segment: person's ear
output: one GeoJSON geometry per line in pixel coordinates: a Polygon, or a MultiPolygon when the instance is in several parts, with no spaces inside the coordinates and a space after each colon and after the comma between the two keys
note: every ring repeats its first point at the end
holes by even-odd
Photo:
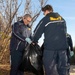
{"type": "Polygon", "coordinates": [[[23,19],[24,22],[25,17],[21,18],[23,19]]]}
{"type": "Polygon", "coordinates": [[[24,16],[23,19],[25,19],[24,16]]]}

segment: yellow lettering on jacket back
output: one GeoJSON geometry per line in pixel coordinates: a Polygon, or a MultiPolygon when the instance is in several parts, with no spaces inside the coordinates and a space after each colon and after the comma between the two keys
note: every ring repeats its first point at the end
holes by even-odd
{"type": "Polygon", "coordinates": [[[62,18],[60,16],[56,18],[54,17],[50,17],[50,20],[53,20],[51,21],[56,20],[62,20],[62,18]]]}

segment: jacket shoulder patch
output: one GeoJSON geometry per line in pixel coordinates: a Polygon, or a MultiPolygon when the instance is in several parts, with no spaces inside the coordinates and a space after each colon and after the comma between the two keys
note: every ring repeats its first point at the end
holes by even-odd
{"type": "Polygon", "coordinates": [[[51,22],[52,21],[57,20],[62,20],[61,16],[60,16],[56,18],[54,17],[50,17],[51,22]]]}

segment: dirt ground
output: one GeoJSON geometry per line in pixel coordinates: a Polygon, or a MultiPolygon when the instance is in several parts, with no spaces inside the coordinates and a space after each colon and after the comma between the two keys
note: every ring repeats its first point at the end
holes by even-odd
{"type": "MultiPolygon", "coordinates": [[[[10,71],[9,72],[10,68],[10,65],[9,64],[7,65],[0,65],[0,75],[9,75],[10,71]]],[[[33,75],[35,74],[31,73],[25,72],[25,75],[33,75]]]]}
{"type": "Polygon", "coordinates": [[[75,75],[75,65],[71,65],[70,71],[70,75],[75,75]]]}
{"type": "MultiPolygon", "coordinates": [[[[10,66],[8,65],[0,65],[0,75],[9,75],[10,66]]],[[[75,75],[75,65],[71,65],[70,74],[71,75],[75,75]]],[[[25,71],[25,75],[35,75],[32,73],[26,73],[25,71]]]]}

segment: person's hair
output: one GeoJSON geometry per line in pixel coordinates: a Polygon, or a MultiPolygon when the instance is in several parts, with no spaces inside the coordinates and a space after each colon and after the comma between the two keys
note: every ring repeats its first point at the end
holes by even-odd
{"type": "Polygon", "coordinates": [[[32,17],[30,14],[26,14],[22,17],[24,17],[24,19],[28,17],[32,18],[32,17]]]}
{"type": "Polygon", "coordinates": [[[51,5],[47,5],[44,7],[42,7],[42,11],[46,11],[46,10],[54,12],[53,11],[53,7],[51,5]]]}

